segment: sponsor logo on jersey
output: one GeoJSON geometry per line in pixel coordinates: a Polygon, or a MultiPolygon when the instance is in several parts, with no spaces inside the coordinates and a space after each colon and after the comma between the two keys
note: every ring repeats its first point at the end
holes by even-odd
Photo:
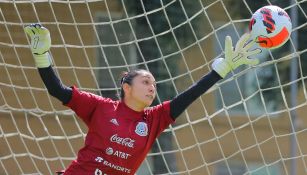
{"type": "Polygon", "coordinates": [[[118,157],[118,158],[127,159],[131,156],[130,154],[117,150],[112,149],[114,148],[108,147],[106,150],[106,154],[108,155],[112,155],[118,157]]]}
{"type": "Polygon", "coordinates": [[[110,120],[110,122],[117,126],[119,126],[119,125],[118,121],[114,118],[110,120]]]}
{"type": "Polygon", "coordinates": [[[103,160],[103,158],[98,156],[98,157],[95,158],[95,161],[98,162],[102,162],[103,160]]]}
{"type": "MultiPolygon", "coordinates": [[[[131,171],[131,169],[126,168],[112,163],[107,161],[108,160],[104,160],[101,156],[100,158],[99,156],[95,158],[95,162],[96,161],[103,164],[103,165],[116,170],[119,171],[127,173],[130,173],[131,171]],[[97,161],[98,160],[100,161],[97,161]]],[[[103,174],[103,173],[100,169],[96,168],[95,173],[94,175],[106,175],[108,174],[103,174]]]]}
{"type": "Polygon", "coordinates": [[[130,138],[123,138],[119,136],[117,135],[119,134],[115,134],[111,136],[110,139],[111,142],[115,142],[116,143],[127,147],[134,148],[134,146],[135,140],[134,140],[130,138]]]}
{"type": "Polygon", "coordinates": [[[148,134],[148,128],[146,123],[144,122],[138,122],[137,127],[136,125],[135,133],[139,135],[140,136],[147,136],[148,134]]]}

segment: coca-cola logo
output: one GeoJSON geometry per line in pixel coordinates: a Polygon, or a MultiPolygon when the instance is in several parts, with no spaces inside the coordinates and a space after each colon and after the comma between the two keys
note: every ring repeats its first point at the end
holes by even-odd
{"type": "Polygon", "coordinates": [[[116,143],[127,147],[134,148],[134,142],[136,141],[130,138],[123,138],[119,136],[117,135],[119,134],[113,134],[115,135],[111,136],[110,140],[111,142],[115,142],[116,143]]]}

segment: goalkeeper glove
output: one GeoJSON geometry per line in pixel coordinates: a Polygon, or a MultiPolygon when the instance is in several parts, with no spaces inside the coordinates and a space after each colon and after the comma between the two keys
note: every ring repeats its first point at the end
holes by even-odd
{"type": "Polygon", "coordinates": [[[239,40],[236,45],[235,49],[233,49],[233,47],[232,40],[230,36],[226,36],[225,43],[225,59],[223,58],[219,58],[215,60],[212,64],[212,69],[215,70],[223,79],[230,71],[234,70],[241,65],[256,65],[260,62],[259,61],[258,59],[250,59],[247,57],[258,54],[262,51],[259,48],[254,50],[249,51],[249,49],[253,46],[254,42],[252,41],[248,43],[247,42],[250,37],[250,34],[246,33],[239,39],[239,40]]]}
{"type": "Polygon", "coordinates": [[[28,35],[31,39],[31,50],[34,57],[35,63],[38,68],[40,68],[49,67],[51,64],[51,56],[50,58],[49,50],[51,46],[51,40],[50,33],[48,29],[44,27],[39,24],[32,24],[30,25],[25,27],[24,30],[28,35]]]}

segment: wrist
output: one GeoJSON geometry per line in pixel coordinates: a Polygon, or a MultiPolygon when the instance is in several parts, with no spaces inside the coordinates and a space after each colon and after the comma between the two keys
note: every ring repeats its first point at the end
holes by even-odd
{"type": "Polygon", "coordinates": [[[51,57],[49,53],[50,52],[47,52],[43,54],[34,54],[35,62],[36,67],[41,68],[49,67],[51,64],[51,57]]]}
{"type": "Polygon", "coordinates": [[[213,67],[211,68],[223,78],[227,77],[226,76],[232,69],[231,67],[224,58],[219,58],[215,60],[214,61],[211,66],[213,67]]]}

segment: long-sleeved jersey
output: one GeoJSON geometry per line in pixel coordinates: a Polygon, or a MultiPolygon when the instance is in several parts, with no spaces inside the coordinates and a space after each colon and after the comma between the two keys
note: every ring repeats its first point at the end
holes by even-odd
{"type": "Polygon", "coordinates": [[[119,100],[116,101],[89,93],[77,90],[77,89],[73,87],[72,98],[67,105],[69,107],[85,122],[89,129],[85,142],[85,146],[78,152],[78,158],[74,161],[72,163],[65,172],[65,175],[75,174],[90,175],[102,175],[106,174],[111,175],[134,175],[140,165],[145,158],[151,147],[158,135],[174,121],[170,114],[170,102],[168,101],[156,106],[148,108],[141,112],[134,111],[125,105],[126,104],[119,100]]]}

